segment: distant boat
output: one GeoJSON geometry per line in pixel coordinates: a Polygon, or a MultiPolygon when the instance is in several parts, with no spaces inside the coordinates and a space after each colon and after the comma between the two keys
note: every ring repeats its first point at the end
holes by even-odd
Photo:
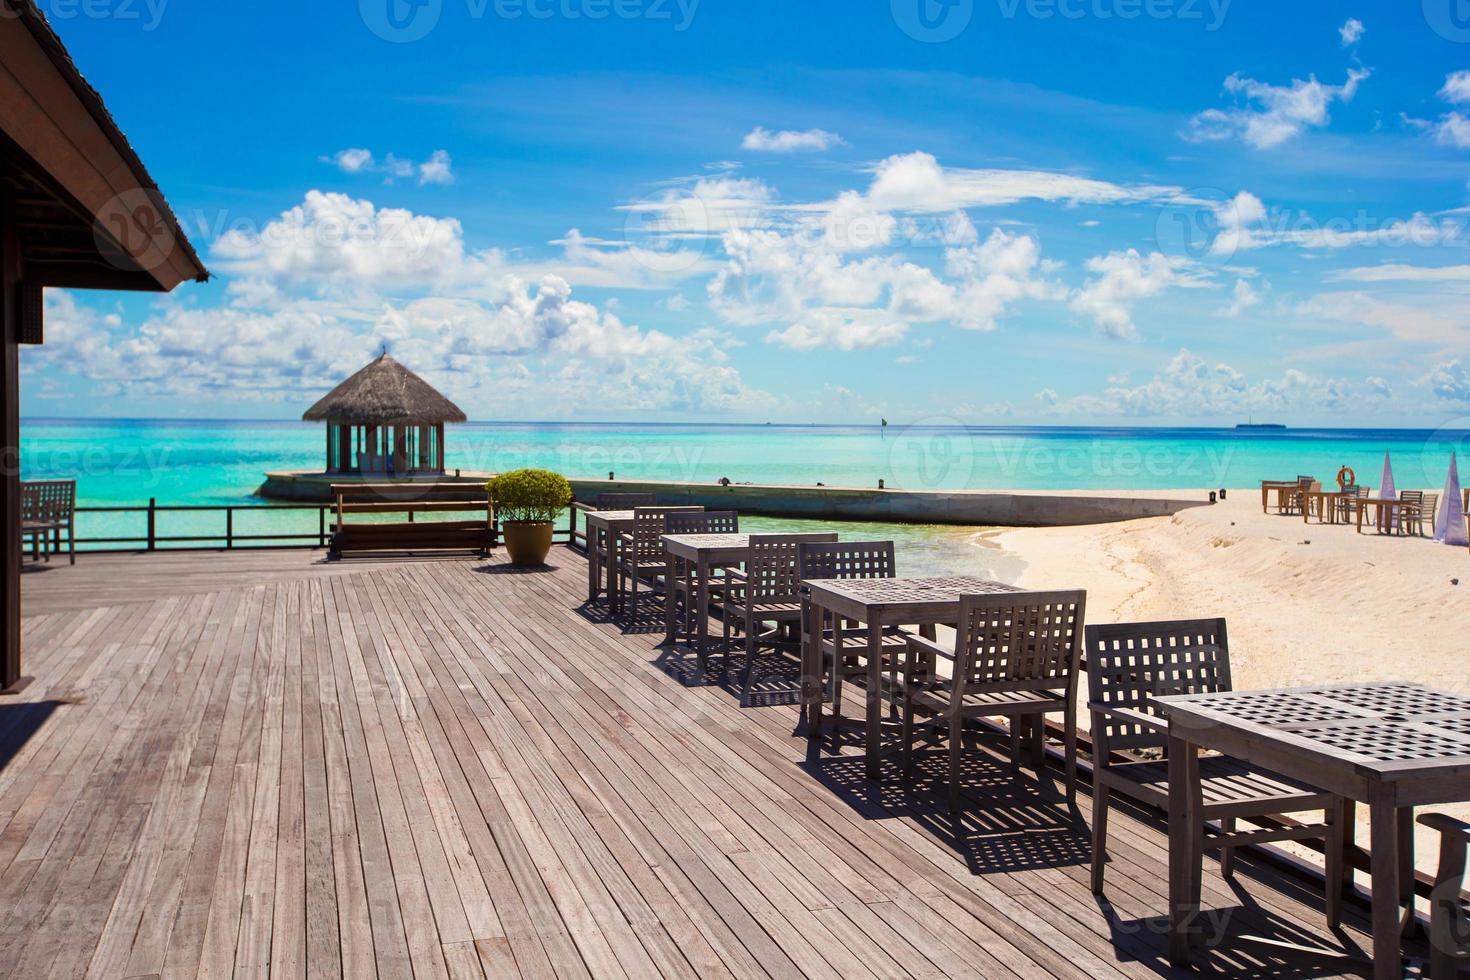
{"type": "Polygon", "coordinates": [[[1238,423],[1235,428],[1239,430],[1279,430],[1286,429],[1287,425],[1276,423],[1238,423]]]}

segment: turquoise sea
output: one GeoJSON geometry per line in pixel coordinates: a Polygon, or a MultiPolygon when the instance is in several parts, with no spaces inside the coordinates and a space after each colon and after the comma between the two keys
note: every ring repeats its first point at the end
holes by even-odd
{"type": "MultiPolygon", "coordinates": [[[[1470,445],[1468,430],[958,427],[933,425],[845,426],[535,423],[472,423],[450,428],[446,437],[448,467],[484,472],[539,465],[573,476],[709,481],[867,486],[992,489],[1100,489],[1249,488],[1260,480],[1311,474],[1326,482],[1344,465],[1354,468],[1361,483],[1377,487],[1384,453],[1391,452],[1398,487],[1439,487],[1445,479],[1450,451],[1470,445]]],[[[24,479],[77,478],[80,506],[195,505],[258,507],[235,515],[236,533],[316,533],[316,512],[280,512],[253,495],[267,470],[320,468],[325,454],[322,427],[300,422],[35,419],[22,423],[21,468],[24,479]]],[[[82,514],[79,537],[123,537],[142,534],[145,518],[135,514],[82,514]]],[[[158,534],[223,534],[223,513],[164,513],[158,534]]],[[[957,533],[908,529],[898,533],[914,543],[957,533]]]]}

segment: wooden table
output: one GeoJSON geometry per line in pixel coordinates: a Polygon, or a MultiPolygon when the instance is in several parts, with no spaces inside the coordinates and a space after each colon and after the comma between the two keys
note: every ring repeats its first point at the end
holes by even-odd
{"type": "MultiPolygon", "coordinates": [[[[821,641],[827,615],[832,616],[835,625],[845,620],[866,624],[868,644],[865,730],[867,779],[878,779],[881,747],[881,678],[883,632],[886,627],[954,625],[958,620],[961,595],[1011,593],[1023,591],[1004,583],[964,576],[915,578],[804,580],[811,604],[811,627],[803,661],[803,679],[821,676],[821,641]]],[[[821,696],[807,698],[808,732],[814,736],[819,731],[824,702],[821,696]]],[[[843,630],[833,629],[834,663],[841,662],[843,643],[843,630]]],[[[834,670],[828,689],[841,682],[839,673],[834,670]]]]}
{"type": "Polygon", "coordinates": [[[750,535],[741,533],[667,535],[663,537],[664,550],[670,561],[666,574],[666,642],[676,642],[677,584],[682,581],[688,592],[695,622],[693,640],[701,676],[708,671],[708,612],[711,603],[710,576],[713,569],[741,563],[748,552],[750,535]]]}
{"type": "Polygon", "coordinates": [[[1363,515],[1366,505],[1373,505],[1375,509],[1375,526],[1379,532],[1391,529],[1397,516],[1397,511],[1410,505],[1408,501],[1394,498],[1361,497],[1359,501],[1356,526],[1357,532],[1361,533],[1363,525],[1363,515]]]}
{"type": "Polygon", "coordinates": [[[1315,500],[1318,504],[1319,517],[1324,522],[1337,523],[1338,502],[1344,497],[1352,496],[1356,499],[1360,499],[1353,495],[1348,495],[1341,491],[1307,490],[1300,493],[1303,522],[1307,523],[1311,508],[1311,502],[1315,500]]]}
{"type": "Polygon", "coordinates": [[[1301,484],[1297,481],[1272,481],[1262,480],[1261,485],[1261,496],[1263,513],[1268,512],[1269,495],[1272,490],[1277,491],[1278,512],[1284,509],[1285,500],[1288,493],[1299,489],[1301,484]]]}
{"type": "Polygon", "coordinates": [[[615,511],[584,511],[588,566],[588,602],[595,601],[602,589],[602,577],[605,569],[610,606],[616,604],[616,543],[618,535],[632,529],[635,515],[633,510],[615,511]]]}
{"type": "Polygon", "coordinates": [[[1215,749],[1370,807],[1373,913],[1374,976],[1381,980],[1403,977],[1401,930],[1413,917],[1400,918],[1401,907],[1414,907],[1413,807],[1470,801],[1470,699],[1405,682],[1343,684],[1283,690],[1160,697],[1154,701],[1169,722],[1170,958],[1176,967],[1189,964],[1191,935],[1199,909],[1201,874],[1199,748],[1215,749]]]}

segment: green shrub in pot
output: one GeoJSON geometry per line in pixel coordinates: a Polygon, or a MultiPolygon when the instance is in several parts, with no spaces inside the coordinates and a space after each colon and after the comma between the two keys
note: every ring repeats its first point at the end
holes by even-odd
{"type": "Polygon", "coordinates": [[[544,563],[551,546],[553,522],[571,502],[572,490],[568,481],[560,474],[542,469],[520,469],[495,476],[485,485],[503,530],[506,547],[512,562],[518,565],[539,565],[544,563]]]}

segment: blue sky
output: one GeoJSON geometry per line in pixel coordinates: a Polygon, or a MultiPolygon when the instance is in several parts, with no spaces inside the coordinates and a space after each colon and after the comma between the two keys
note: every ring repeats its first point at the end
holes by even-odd
{"type": "Polygon", "coordinates": [[[1454,0],[1372,4],[1203,0],[892,0],[786,3],[719,0],[382,0],[293,6],[290,16],[263,16],[258,5],[174,0],[48,0],[43,8],[142,155],[218,279],[161,298],[75,292],[50,294],[47,346],[25,352],[24,410],[31,415],[291,417],[385,345],[478,418],[854,421],[1183,424],[1242,421],[1436,427],[1470,418],[1470,25],[1453,20],[1454,0]]]}

